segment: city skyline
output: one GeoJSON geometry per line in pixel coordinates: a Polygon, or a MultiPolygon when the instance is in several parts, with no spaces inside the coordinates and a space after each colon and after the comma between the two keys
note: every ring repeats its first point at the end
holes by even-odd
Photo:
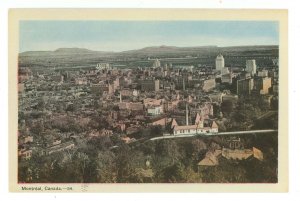
{"type": "Polygon", "coordinates": [[[90,49],[97,51],[112,51],[117,52],[142,48],[152,46],[162,46],[160,45],[183,47],[210,46],[210,45],[222,47],[227,46],[264,45],[279,45],[278,23],[274,21],[178,21],[22,21],[20,24],[20,33],[19,52],[32,51],[52,51],[61,48],[73,48],[73,47],[90,49]]]}

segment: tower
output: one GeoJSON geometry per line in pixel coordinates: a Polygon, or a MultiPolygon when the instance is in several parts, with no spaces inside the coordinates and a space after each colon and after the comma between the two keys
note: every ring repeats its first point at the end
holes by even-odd
{"type": "Polygon", "coordinates": [[[154,59],[153,67],[156,68],[160,67],[161,65],[159,60],[157,58],[155,61],[154,59]]]}
{"type": "Polygon", "coordinates": [[[154,80],[154,91],[159,91],[160,87],[160,81],[158,80],[154,80]]]}
{"type": "Polygon", "coordinates": [[[215,61],[216,69],[217,71],[221,71],[225,66],[225,64],[224,57],[220,54],[216,57],[215,61]]]}
{"type": "Polygon", "coordinates": [[[251,74],[253,76],[255,73],[256,75],[256,61],[254,60],[246,60],[246,70],[245,68],[246,72],[247,72],[251,74]]]}

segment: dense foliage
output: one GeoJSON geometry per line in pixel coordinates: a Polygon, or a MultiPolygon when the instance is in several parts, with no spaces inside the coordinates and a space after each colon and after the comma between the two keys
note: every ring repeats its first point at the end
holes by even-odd
{"type": "Polygon", "coordinates": [[[47,157],[41,156],[35,156],[31,160],[20,163],[19,170],[19,181],[24,182],[79,183],[83,182],[88,183],[149,183],[153,182],[158,183],[184,183],[188,182],[223,183],[231,182],[235,183],[264,182],[277,182],[277,137],[268,135],[261,135],[244,138],[246,146],[251,146],[255,145],[261,149],[264,153],[264,161],[259,161],[254,158],[242,161],[230,160],[220,157],[219,162],[219,166],[213,167],[198,168],[197,163],[204,158],[205,154],[208,150],[216,149],[217,143],[222,144],[225,139],[218,137],[207,137],[189,138],[177,140],[168,140],[137,142],[131,145],[123,144],[116,148],[110,149],[111,142],[109,138],[103,139],[92,139],[88,142],[88,146],[82,147],[75,151],[58,153],[47,157]]]}

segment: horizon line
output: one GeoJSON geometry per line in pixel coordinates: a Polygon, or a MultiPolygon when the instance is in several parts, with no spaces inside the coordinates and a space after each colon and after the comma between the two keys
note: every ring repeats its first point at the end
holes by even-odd
{"type": "Polygon", "coordinates": [[[139,48],[129,49],[116,51],[116,50],[111,51],[90,49],[89,48],[81,47],[59,47],[55,49],[51,50],[29,50],[21,52],[19,52],[19,54],[29,52],[54,52],[60,49],[78,49],[87,50],[95,52],[99,52],[116,53],[120,53],[128,51],[140,50],[146,48],[152,48],[167,47],[186,48],[195,48],[214,47],[220,48],[233,47],[244,47],[249,46],[247,47],[264,46],[279,46],[279,44],[265,44],[263,45],[242,45],[224,46],[212,45],[194,46],[182,46],[166,45],[150,46],[146,46],[139,48]]]}

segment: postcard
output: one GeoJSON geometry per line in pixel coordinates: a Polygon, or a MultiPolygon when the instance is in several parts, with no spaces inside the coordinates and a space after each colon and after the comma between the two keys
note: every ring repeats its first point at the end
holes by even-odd
{"type": "Polygon", "coordinates": [[[169,9],[10,9],[9,16],[9,183],[11,192],[238,192],[288,192],[288,101],[287,78],[288,72],[287,57],[287,10],[271,10],[169,9]]]}

